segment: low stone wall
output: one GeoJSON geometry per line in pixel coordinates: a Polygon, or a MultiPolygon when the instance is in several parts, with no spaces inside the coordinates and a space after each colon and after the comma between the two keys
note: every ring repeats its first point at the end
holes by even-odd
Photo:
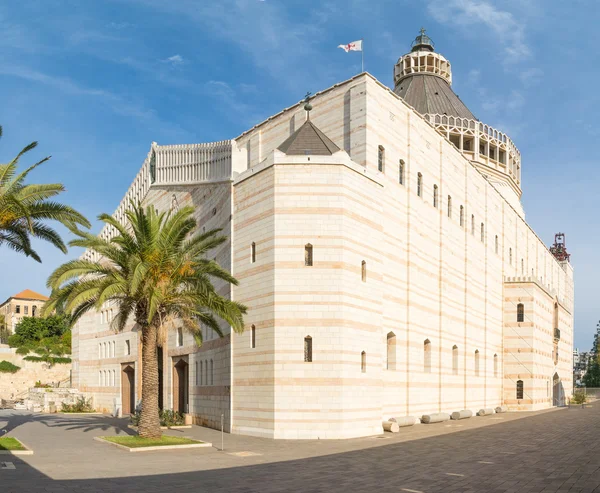
{"type": "Polygon", "coordinates": [[[68,379],[70,378],[71,364],[59,364],[51,366],[46,363],[24,361],[22,356],[16,354],[16,350],[5,345],[0,345],[0,361],[7,361],[21,368],[17,373],[0,373],[0,399],[12,400],[18,397],[24,398],[29,388],[33,387],[37,381],[55,386],[59,384],[68,386],[68,379]]]}
{"type": "Polygon", "coordinates": [[[77,389],[67,388],[31,388],[24,402],[25,408],[31,411],[36,412],[52,413],[62,410],[62,403],[69,404],[74,404],[81,395],[77,389]]]}

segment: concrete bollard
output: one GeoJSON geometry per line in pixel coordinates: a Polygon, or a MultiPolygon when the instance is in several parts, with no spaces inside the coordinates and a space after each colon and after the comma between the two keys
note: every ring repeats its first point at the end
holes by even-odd
{"type": "Polygon", "coordinates": [[[469,418],[473,416],[473,412],[470,410],[460,410],[462,411],[457,411],[452,413],[451,415],[451,419],[453,420],[457,420],[469,418]]]}
{"type": "Polygon", "coordinates": [[[450,415],[446,413],[432,413],[434,414],[423,415],[421,419],[421,422],[425,424],[430,424],[442,422],[450,420],[450,415]]]}
{"type": "Polygon", "coordinates": [[[384,431],[389,431],[387,432],[395,433],[399,432],[399,428],[398,423],[390,421],[383,421],[382,424],[384,431]]]}
{"type": "Polygon", "coordinates": [[[405,416],[401,417],[397,417],[399,418],[394,417],[389,419],[389,421],[392,421],[397,423],[399,427],[403,427],[412,426],[418,423],[418,418],[411,416],[405,416]]]}
{"type": "Polygon", "coordinates": [[[508,410],[507,406],[503,405],[495,408],[495,412],[498,413],[504,413],[508,411],[508,410]]]}
{"type": "Polygon", "coordinates": [[[484,409],[480,409],[477,414],[479,416],[485,416],[494,414],[494,409],[492,408],[486,408],[484,409]]]}

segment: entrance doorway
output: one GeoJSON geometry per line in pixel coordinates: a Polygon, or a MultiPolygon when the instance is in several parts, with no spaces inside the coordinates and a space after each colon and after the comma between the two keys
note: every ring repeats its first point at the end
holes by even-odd
{"type": "Polygon", "coordinates": [[[163,348],[158,346],[157,351],[158,375],[159,386],[158,395],[158,399],[159,409],[164,409],[163,393],[164,389],[164,383],[163,360],[163,348]]]}
{"type": "Polygon", "coordinates": [[[553,379],[553,406],[558,406],[562,405],[562,384],[559,376],[558,373],[555,373],[553,379]]]}
{"type": "Polygon", "coordinates": [[[188,407],[189,384],[188,371],[188,364],[184,359],[180,359],[174,363],[173,370],[173,409],[178,412],[183,413],[188,413],[188,407]]]}
{"type": "Polygon", "coordinates": [[[122,371],[121,385],[122,413],[124,414],[133,414],[135,411],[135,370],[132,364],[122,364],[122,371]]]}

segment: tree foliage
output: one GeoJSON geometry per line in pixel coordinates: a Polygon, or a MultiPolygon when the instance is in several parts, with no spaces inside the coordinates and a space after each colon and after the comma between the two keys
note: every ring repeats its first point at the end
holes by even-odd
{"type": "Polygon", "coordinates": [[[126,213],[127,224],[123,225],[105,213],[98,218],[115,229],[116,234],[110,239],[101,238],[75,228],[71,230],[78,236],[70,245],[92,250],[99,254],[101,261],[80,259],[69,261],[58,268],[49,276],[48,285],[53,290],[49,301],[44,305],[43,313],[50,313],[59,305],[76,320],[89,310],[100,310],[109,301],[117,307],[117,313],[112,322],[112,329],[122,331],[130,318],[136,321],[142,342],[142,408],[139,426],[140,437],[156,438],[161,436],[158,403],[158,376],[157,347],[164,339],[169,328],[180,326],[193,335],[198,344],[202,344],[202,325],[209,327],[222,337],[220,319],[226,321],[236,332],[244,330],[243,315],[247,310],[244,306],[219,294],[213,284],[215,280],[226,283],[237,284],[236,280],[215,261],[205,257],[225,241],[226,237],[219,235],[220,229],[198,234],[192,206],[170,213],[158,213],[152,205],[146,209],[137,205],[126,213]]]}
{"type": "Polygon", "coordinates": [[[71,352],[71,341],[70,318],[66,316],[51,316],[46,318],[24,317],[16,326],[15,333],[8,338],[8,342],[11,347],[17,348],[17,354],[25,355],[24,360],[30,361],[45,362],[51,364],[68,363],[72,360],[68,356],[71,352]]]}
{"type": "Polygon", "coordinates": [[[19,369],[20,371],[20,367],[15,365],[10,362],[3,360],[4,361],[0,361],[0,373],[16,373],[19,369]]]}
{"type": "MultiPolygon", "coordinates": [[[[38,238],[49,242],[62,251],[66,253],[67,249],[59,234],[45,223],[48,221],[56,221],[67,226],[79,224],[89,227],[89,221],[77,211],[66,205],[50,200],[65,190],[63,184],[25,184],[28,174],[51,157],[47,157],[18,173],[17,166],[20,158],[37,146],[37,142],[33,142],[21,150],[17,156],[7,164],[0,164],[0,246],[4,245],[17,252],[22,253],[41,263],[40,257],[31,245],[31,238],[38,238]]],[[[2,129],[0,125],[0,138],[2,134],[2,129]]]]}

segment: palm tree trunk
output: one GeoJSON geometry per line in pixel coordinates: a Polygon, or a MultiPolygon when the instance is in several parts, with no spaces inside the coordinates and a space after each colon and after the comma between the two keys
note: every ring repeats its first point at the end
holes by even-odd
{"type": "Polygon", "coordinates": [[[151,324],[142,327],[142,407],[139,425],[139,436],[145,438],[159,438],[163,435],[160,426],[158,403],[158,392],[159,388],[158,375],[157,348],[157,328],[151,324]]]}

